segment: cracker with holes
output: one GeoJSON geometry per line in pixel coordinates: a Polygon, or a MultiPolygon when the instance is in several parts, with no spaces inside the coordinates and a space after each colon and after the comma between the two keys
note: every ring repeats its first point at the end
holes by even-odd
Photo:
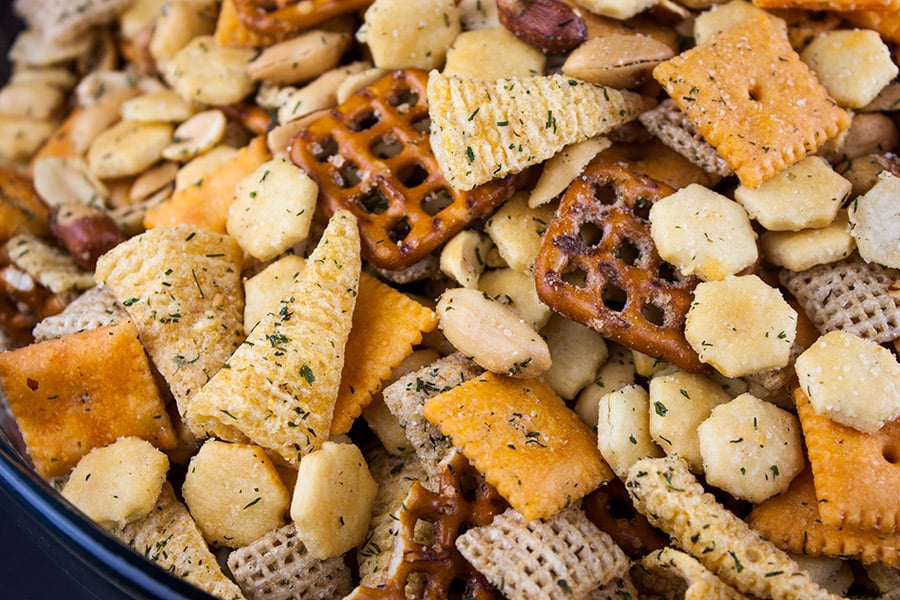
{"type": "Polygon", "coordinates": [[[568,145],[604,134],[635,118],[645,107],[645,100],[635,93],[617,90],[558,75],[502,79],[491,81],[442,75],[434,71],[428,77],[428,101],[432,122],[431,145],[442,171],[454,187],[465,190],[525,169],[551,157],[568,145]]]}
{"type": "Polygon", "coordinates": [[[46,478],[64,475],[91,449],[109,444],[122,436],[133,436],[148,440],[159,448],[170,449],[176,446],[175,433],[143,348],[131,321],[124,320],[114,324],[0,353],[0,381],[37,473],[46,478]]]}
{"type": "Polygon", "coordinates": [[[545,520],[527,520],[517,511],[510,509],[499,515],[488,525],[469,529],[456,540],[456,545],[463,556],[509,599],[545,598],[558,600],[582,596],[626,574],[631,562],[609,535],[595,526],[580,508],[571,507],[545,520]]]}
{"type": "Polygon", "coordinates": [[[331,434],[345,433],[349,431],[354,421],[371,401],[381,384],[422,339],[422,334],[433,330],[437,325],[437,316],[432,310],[365,273],[361,273],[356,304],[354,309],[352,327],[347,341],[345,362],[331,426],[331,434]]]}
{"type": "Polygon", "coordinates": [[[849,526],[842,524],[827,524],[820,517],[812,471],[807,468],[796,477],[786,491],[755,506],[747,518],[749,525],[777,546],[788,552],[810,556],[829,556],[845,558],[854,557],[866,564],[881,563],[894,567],[900,567],[900,533],[849,526]]]}
{"type": "Polygon", "coordinates": [[[59,338],[69,334],[92,329],[128,318],[127,312],[117,301],[114,295],[108,288],[100,287],[93,287],[82,294],[66,306],[61,312],[43,319],[34,326],[33,333],[36,342],[59,338]]]}
{"type": "Polygon", "coordinates": [[[243,254],[236,242],[228,236],[192,226],[152,229],[117,246],[98,260],[95,276],[98,282],[111,290],[133,320],[148,353],[174,394],[181,416],[185,415],[190,400],[221,367],[242,341],[243,292],[240,276],[243,254]]]}
{"type": "Polygon", "coordinates": [[[535,284],[540,299],[556,311],[595,330],[608,339],[691,371],[702,370],[703,365],[683,334],[684,320],[692,301],[692,291],[699,281],[692,277],[678,278],[662,260],[652,238],[648,215],[651,206],[674,191],[669,186],[632,171],[622,163],[609,163],[596,158],[569,187],[560,202],[556,217],[547,227],[534,266],[535,284]]]}
{"type": "Polygon", "coordinates": [[[550,517],[614,476],[597,449],[596,437],[549,387],[539,379],[516,379],[487,373],[425,401],[424,415],[465,454],[504,498],[528,520],[550,517]]]}
{"type": "Polygon", "coordinates": [[[196,431],[233,441],[250,440],[296,465],[302,456],[321,446],[327,438],[331,424],[357,292],[361,263],[356,219],[346,211],[340,211],[331,218],[320,241],[277,312],[266,314],[251,334],[212,378],[192,399],[185,419],[196,431]]]}
{"type": "Polygon", "coordinates": [[[319,199],[329,212],[345,209],[353,213],[360,223],[363,254],[372,266],[397,271],[421,261],[475,219],[485,216],[512,195],[516,181],[514,177],[497,180],[469,191],[455,189],[445,178],[432,152],[429,137],[429,109],[426,99],[427,72],[409,69],[394,71],[348,98],[344,103],[306,124],[297,135],[291,149],[291,159],[304,169],[319,186],[319,199]]]}
{"type": "Polygon", "coordinates": [[[817,414],[803,390],[798,387],[793,394],[802,426],[815,483],[820,518],[828,525],[873,528],[889,531],[900,528],[900,513],[895,500],[900,489],[900,469],[897,464],[900,449],[897,445],[900,423],[892,421],[874,433],[865,433],[833,421],[827,417],[817,414]]]}
{"type": "Polygon", "coordinates": [[[708,142],[712,144],[744,185],[755,187],[782,169],[813,152],[825,142],[849,127],[850,117],[834,101],[767,16],[760,15],[726,31],[656,67],[652,74],[708,142]]]}

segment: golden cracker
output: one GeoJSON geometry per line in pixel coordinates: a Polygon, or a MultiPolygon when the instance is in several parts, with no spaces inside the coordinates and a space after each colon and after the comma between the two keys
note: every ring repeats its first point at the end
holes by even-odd
{"type": "Polygon", "coordinates": [[[900,508],[896,500],[900,492],[900,464],[896,461],[900,454],[900,421],[891,421],[874,433],[868,434],[840,424],[815,413],[806,393],[798,387],[793,394],[804,435],[815,484],[819,516],[825,524],[836,526],[870,528],[878,528],[884,531],[897,530],[900,525],[900,508]]]}
{"type": "Polygon", "coordinates": [[[849,127],[850,116],[831,99],[825,89],[766,15],[760,15],[722,33],[707,41],[657,66],[652,73],[703,136],[717,151],[745,186],[755,187],[774,174],[813,152],[826,141],[849,127]]]}
{"type": "Polygon", "coordinates": [[[506,500],[528,520],[550,517],[612,478],[613,474],[600,455],[595,436],[550,388],[539,379],[518,379],[487,373],[427,400],[424,409],[425,417],[440,428],[506,500]]]}
{"type": "Polygon", "coordinates": [[[151,359],[168,384],[183,417],[191,399],[222,366],[243,340],[243,288],[240,277],[244,252],[230,236],[191,226],[182,226],[149,230],[118,245],[98,260],[95,274],[97,281],[110,289],[129,314],[151,359]]]}
{"type": "Polygon", "coordinates": [[[125,321],[0,353],[0,381],[37,473],[46,478],[64,475],[91,449],[109,444],[122,436],[140,437],[163,449],[175,448],[176,437],[143,348],[131,321],[125,321]]]}
{"type": "Polygon", "coordinates": [[[247,439],[278,454],[293,465],[297,465],[301,457],[319,448],[327,439],[339,386],[345,348],[351,326],[361,266],[359,235],[355,217],[347,211],[338,211],[331,218],[322,238],[276,313],[267,313],[228,361],[194,397],[188,407],[186,422],[198,434],[214,435],[233,442],[247,439]]]}
{"type": "Polygon", "coordinates": [[[844,527],[825,524],[819,517],[818,504],[811,469],[806,469],[792,481],[788,490],[755,506],[747,519],[751,527],[783,550],[796,554],[812,556],[829,556],[845,558],[853,557],[866,564],[881,563],[900,568],[900,534],[848,526],[844,527]]]}
{"type": "Polygon", "coordinates": [[[433,330],[437,324],[437,316],[432,310],[413,300],[365,272],[360,277],[357,303],[354,310],[352,326],[345,351],[345,362],[331,426],[332,435],[348,432],[354,421],[371,401],[381,384],[422,339],[422,335],[433,330]]]}
{"type": "Polygon", "coordinates": [[[795,9],[813,11],[837,11],[841,12],[865,10],[884,11],[895,11],[900,9],[900,1],[896,0],[752,0],[754,5],[766,9],[795,9]]]}
{"type": "Polygon", "coordinates": [[[857,10],[841,13],[840,16],[858,27],[872,29],[878,32],[885,41],[900,43],[900,13],[896,7],[893,11],[885,10],[857,10]]]}

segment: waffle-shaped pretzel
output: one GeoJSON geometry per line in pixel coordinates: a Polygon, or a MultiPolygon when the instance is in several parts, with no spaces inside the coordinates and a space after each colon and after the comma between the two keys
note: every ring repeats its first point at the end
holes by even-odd
{"type": "Polygon", "coordinates": [[[467,529],[488,524],[508,507],[506,502],[461,453],[455,453],[447,460],[437,493],[430,491],[417,482],[412,485],[399,515],[399,532],[393,550],[388,577],[378,588],[359,586],[346,598],[354,600],[406,599],[406,586],[417,577],[422,578],[423,590],[417,597],[427,600],[439,600],[453,597],[451,589],[462,593],[458,597],[485,600],[502,597],[487,579],[462,557],[455,545],[457,537],[467,529]],[[416,542],[416,525],[421,519],[432,524],[432,541],[424,544],[416,542]]]}
{"type": "Polygon", "coordinates": [[[595,160],[569,187],[561,200],[557,215],[546,231],[534,267],[536,286],[540,299],[558,312],[595,330],[620,344],[690,371],[701,371],[704,367],[684,336],[684,320],[692,301],[696,278],[677,278],[673,268],[661,259],[650,234],[648,212],[653,203],[673,192],[672,188],[629,170],[624,163],[611,163],[595,160]]]}
{"type": "Polygon", "coordinates": [[[320,198],[330,213],[342,208],[352,211],[359,221],[363,254],[374,267],[392,270],[403,269],[423,259],[474,219],[485,216],[513,194],[518,175],[488,183],[466,192],[452,188],[443,175],[431,150],[429,135],[430,124],[426,96],[427,73],[420,70],[397,70],[349,98],[346,102],[306,125],[292,141],[291,158],[318,183],[320,198]]]}
{"type": "Polygon", "coordinates": [[[281,37],[294,32],[309,28],[322,23],[334,17],[369,6],[374,0],[234,0],[234,5],[239,19],[244,26],[259,33],[281,37]]]}

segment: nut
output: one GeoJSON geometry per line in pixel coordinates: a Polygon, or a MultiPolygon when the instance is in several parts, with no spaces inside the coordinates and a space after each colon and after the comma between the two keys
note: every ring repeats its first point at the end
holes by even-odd
{"type": "Polygon", "coordinates": [[[529,44],[546,52],[567,52],[574,49],[587,40],[587,28],[584,20],[577,14],[573,8],[561,0],[497,0],[498,15],[500,23],[518,38],[529,44]]]}
{"type": "Polygon", "coordinates": [[[642,83],[656,65],[674,56],[672,49],[665,44],[649,36],[637,35],[612,34],[605,36],[593,38],[580,46],[569,55],[562,67],[562,73],[589,82],[621,89],[632,88],[642,83]]]}
{"type": "Polygon", "coordinates": [[[446,337],[456,349],[471,357],[478,364],[487,370],[521,378],[535,377],[546,371],[552,364],[548,344],[535,330],[507,305],[494,301],[475,288],[452,288],[442,294],[436,306],[440,328],[446,337]]]}
{"type": "Polygon", "coordinates": [[[55,206],[51,211],[50,220],[50,229],[53,234],[73,257],[78,265],[87,270],[94,270],[98,257],[123,241],[124,237],[113,219],[104,210],[78,203],[69,203],[55,206]]]}

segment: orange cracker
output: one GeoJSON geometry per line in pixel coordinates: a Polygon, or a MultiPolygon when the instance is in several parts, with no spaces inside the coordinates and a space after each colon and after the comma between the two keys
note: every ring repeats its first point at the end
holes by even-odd
{"type": "Polygon", "coordinates": [[[858,27],[872,29],[878,32],[885,41],[900,43],[900,13],[895,8],[893,11],[881,10],[860,10],[841,13],[840,16],[858,27]]]}
{"type": "Polygon", "coordinates": [[[883,531],[896,530],[900,525],[900,506],[897,502],[900,490],[900,421],[891,421],[874,433],[868,434],[837,423],[824,416],[816,414],[805,392],[798,387],[793,394],[804,434],[815,485],[820,517],[825,524],[844,527],[879,528],[883,531]]]}
{"type": "Polygon", "coordinates": [[[161,203],[149,209],[144,218],[145,228],[191,224],[225,234],[228,211],[235,197],[234,188],[239,181],[254,171],[271,157],[267,148],[265,137],[261,136],[252,140],[248,145],[241,148],[236,155],[226,160],[204,178],[199,185],[192,185],[180,190],[161,203]]]}
{"type": "Polygon", "coordinates": [[[354,311],[352,325],[345,352],[345,361],[331,428],[332,435],[348,432],[354,421],[371,401],[383,381],[389,377],[393,369],[412,352],[413,346],[421,342],[422,334],[433,330],[437,324],[437,316],[432,310],[411,299],[363,271],[360,277],[357,302],[354,311]]]}
{"type": "Polygon", "coordinates": [[[257,47],[270,46],[279,40],[274,36],[266,35],[247,28],[241,21],[234,4],[234,0],[223,0],[221,5],[214,35],[216,42],[225,47],[257,47]]]}
{"type": "Polygon", "coordinates": [[[766,9],[797,9],[813,11],[821,11],[825,10],[838,11],[873,10],[884,11],[896,11],[900,6],[900,1],[896,0],[752,0],[754,5],[766,9]]]}
{"type": "Polygon", "coordinates": [[[709,143],[715,148],[744,185],[755,187],[776,173],[813,152],[826,141],[849,127],[851,117],[830,98],[827,91],[767,16],[760,14],[657,66],[652,74],[709,143]]]}
{"type": "Polygon", "coordinates": [[[140,437],[163,449],[175,448],[177,440],[149,363],[132,321],[126,320],[114,324],[0,353],[0,381],[35,468],[42,477],[49,478],[64,475],[91,449],[109,444],[122,436],[140,437]]]}
{"type": "Polygon", "coordinates": [[[819,516],[812,472],[806,469],[792,481],[788,490],[755,506],[747,519],[751,527],[783,550],[797,554],[812,556],[853,557],[864,563],[882,562],[891,566],[900,567],[900,533],[852,527],[843,527],[825,524],[819,516]]]}
{"type": "Polygon", "coordinates": [[[548,386],[539,379],[515,379],[491,373],[486,373],[428,400],[423,408],[425,417],[440,428],[507,501],[528,520],[550,517],[612,478],[613,474],[600,455],[595,436],[548,386]]]}

